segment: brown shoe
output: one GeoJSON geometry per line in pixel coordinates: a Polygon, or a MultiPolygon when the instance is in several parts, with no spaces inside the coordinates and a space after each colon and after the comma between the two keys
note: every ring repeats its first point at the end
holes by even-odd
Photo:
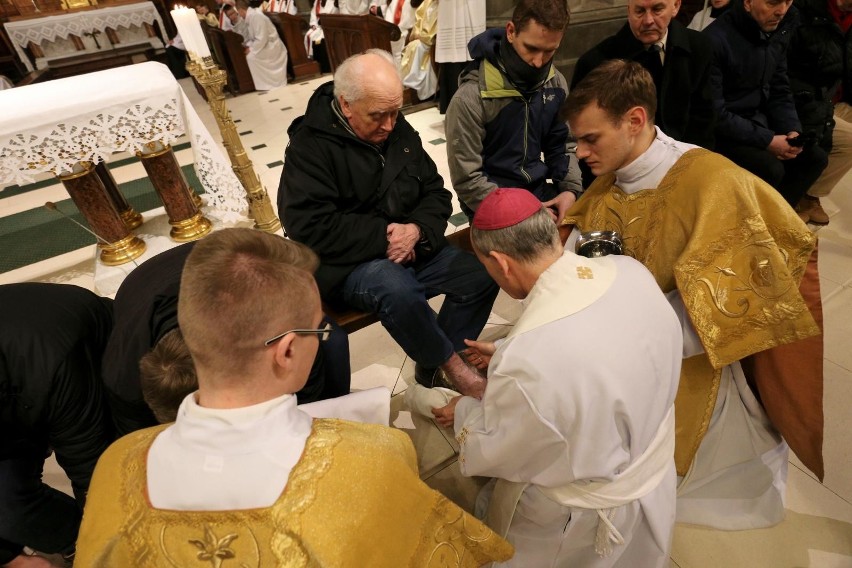
{"type": "Polygon", "coordinates": [[[810,201],[803,196],[794,208],[794,210],[801,220],[806,224],[810,221],[809,213],[810,205],[810,201]]]}
{"type": "Polygon", "coordinates": [[[822,207],[819,198],[809,196],[805,196],[808,206],[807,211],[809,218],[809,222],[813,224],[823,226],[829,224],[829,216],[822,207]]]}

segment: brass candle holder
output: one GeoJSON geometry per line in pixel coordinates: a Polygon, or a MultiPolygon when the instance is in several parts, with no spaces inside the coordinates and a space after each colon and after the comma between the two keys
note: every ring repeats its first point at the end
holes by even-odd
{"type": "Polygon", "coordinates": [[[203,88],[207,97],[207,101],[216,120],[233,169],[246,192],[250,215],[255,221],[255,228],[271,233],[281,230],[281,224],[274,212],[267,191],[261,183],[245,150],[225,102],[223,90],[227,81],[227,73],[218,68],[211,57],[204,57],[201,62],[189,61],[186,66],[187,70],[203,88]]]}

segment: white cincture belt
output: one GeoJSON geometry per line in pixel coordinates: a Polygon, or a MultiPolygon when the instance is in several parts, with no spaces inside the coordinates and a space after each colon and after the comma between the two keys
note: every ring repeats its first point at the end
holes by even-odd
{"type": "Polygon", "coordinates": [[[599,517],[599,521],[595,544],[595,549],[599,556],[606,557],[612,553],[612,543],[619,545],[624,543],[623,537],[611,522],[615,509],[645,496],[658,487],[673,465],[675,435],[674,430],[674,407],[672,406],[659,427],[655,436],[644,453],[632,463],[613,481],[597,482],[571,483],[561,487],[551,488],[537,487],[545,496],[565,506],[596,510],[599,517]]]}

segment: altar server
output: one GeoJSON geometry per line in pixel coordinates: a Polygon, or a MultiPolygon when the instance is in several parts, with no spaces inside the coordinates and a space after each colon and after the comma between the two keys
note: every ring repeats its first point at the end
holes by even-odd
{"type": "Polygon", "coordinates": [[[579,231],[611,230],[621,232],[626,254],[644,263],[679,314],[684,330],[684,358],[677,402],[676,466],[681,479],[678,488],[677,521],[729,530],[769,527],[783,520],[789,446],[818,477],[822,478],[822,361],[821,309],[814,236],[774,188],[722,156],[666,136],[653,122],[657,94],[650,74],[638,63],[613,60],[601,64],[572,89],[566,101],[567,117],[577,142],[577,157],[587,162],[597,179],[561,222],[565,229],[573,228],[568,245],[579,231]]]}
{"type": "Polygon", "coordinates": [[[450,424],[453,411],[462,474],[497,477],[487,510],[488,524],[515,546],[516,554],[505,566],[606,567],[667,567],[675,515],[674,402],[681,362],[682,334],[676,315],[648,271],[637,261],[623,255],[589,259],[564,250],[551,214],[533,194],[521,189],[497,189],[482,201],[470,230],[474,249],[491,276],[511,297],[524,300],[525,309],[512,331],[496,350],[493,343],[471,342],[474,365],[481,355],[491,356],[483,398],[459,397],[434,412],[441,423],[450,424]]]}
{"type": "Polygon", "coordinates": [[[265,91],[277,88],[287,84],[287,69],[288,53],[274,25],[264,13],[258,8],[250,8],[247,0],[237,0],[236,7],[239,14],[245,22],[245,27],[242,31],[246,48],[246,58],[255,88],[259,91],[265,91]]]}

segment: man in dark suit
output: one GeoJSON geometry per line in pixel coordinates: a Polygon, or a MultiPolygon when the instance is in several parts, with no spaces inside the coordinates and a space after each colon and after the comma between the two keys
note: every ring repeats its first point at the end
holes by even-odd
{"type": "MultiPolygon", "coordinates": [[[[799,119],[789,81],[787,65],[787,50],[793,33],[798,25],[798,12],[790,0],[742,0],[734,3],[733,7],[702,32],[711,42],[714,54],[710,83],[718,116],[717,133],[719,152],[743,168],[757,175],[776,188],[790,205],[795,207],[824,170],[828,160],[827,153],[810,138],[814,133],[805,131],[799,119]]],[[[803,221],[809,221],[808,211],[798,211],[803,221]]]]}
{"type": "Polygon", "coordinates": [[[657,90],[657,105],[655,123],[666,134],[678,140],[714,150],[714,126],[715,118],[712,95],[709,88],[709,79],[712,60],[712,48],[708,40],[699,33],[688,29],[674,19],[680,7],[681,0],[628,0],[628,21],[619,32],[603,41],[579,58],[571,83],[571,90],[592,70],[606,60],[617,59],[633,60],[643,65],[652,74],[657,90]]]}

